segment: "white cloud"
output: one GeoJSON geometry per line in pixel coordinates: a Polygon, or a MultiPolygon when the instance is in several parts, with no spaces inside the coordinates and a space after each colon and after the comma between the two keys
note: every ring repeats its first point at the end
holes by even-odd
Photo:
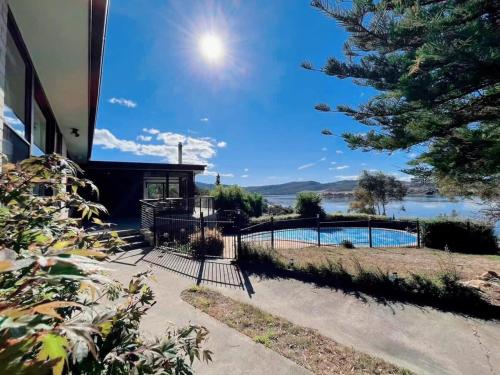
{"type": "Polygon", "coordinates": [[[161,132],[157,129],[151,128],[142,128],[143,132],[150,133],[148,134],[156,135],[160,133],[161,132]]]}
{"type": "Polygon", "coordinates": [[[336,161],[332,161],[331,164],[334,165],[338,163],[336,161]]]}
{"type": "Polygon", "coordinates": [[[305,169],[315,166],[316,163],[310,163],[302,165],[297,168],[299,170],[305,169]]]}
{"type": "Polygon", "coordinates": [[[321,161],[326,161],[326,157],[323,157],[318,161],[323,162],[321,161]]]}
{"type": "Polygon", "coordinates": [[[208,122],[209,120],[209,118],[207,117],[202,117],[201,119],[200,117],[200,122],[208,122]]]}
{"type": "Polygon", "coordinates": [[[338,170],[341,170],[349,168],[351,166],[345,165],[340,165],[342,166],[338,166],[334,169],[338,170]]]}
{"type": "Polygon", "coordinates": [[[152,136],[148,136],[140,135],[136,137],[137,140],[145,142],[150,142],[152,140],[152,136]]]}
{"type": "Polygon", "coordinates": [[[250,176],[247,174],[243,174],[245,175],[241,175],[241,178],[247,178],[250,176]]]}
{"type": "Polygon", "coordinates": [[[227,143],[223,141],[221,141],[217,143],[217,147],[221,148],[225,148],[227,145],[227,143]]]}
{"type": "Polygon", "coordinates": [[[248,168],[244,168],[244,172],[248,172],[250,170],[248,168]]]}
{"type": "Polygon", "coordinates": [[[169,163],[177,163],[177,147],[179,142],[183,142],[183,161],[188,164],[210,164],[209,160],[215,156],[217,147],[216,141],[208,138],[198,138],[170,132],[160,132],[155,129],[142,129],[149,134],[156,134],[156,140],[162,142],[159,144],[147,144],[118,138],[107,129],[95,129],[94,145],[100,146],[104,149],[114,149],[140,156],[151,156],[158,157],[169,163]]]}
{"type": "Polygon", "coordinates": [[[325,151],[329,150],[325,147],[324,147],[320,150],[325,151]]]}
{"type": "Polygon", "coordinates": [[[336,150],[336,153],[339,154],[343,154],[343,151],[339,150],[336,150]]]}
{"type": "Polygon", "coordinates": [[[336,175],[334,177],[340,180],[356,180],[360,177],[356,175],[336,175]]]}
{"type": "Polygon", "coordinates": [[[137,103],[129,99],[112,97],[112,98],[109,99],[109,103],[127,107],[128,108],[133,108],[137,107],[137,103]]]}
{"type": "Polygon", "coordinates": [[[367,163],[364,163],[364,162],[359,165],[363,166],[367,166],[367,163]]]}

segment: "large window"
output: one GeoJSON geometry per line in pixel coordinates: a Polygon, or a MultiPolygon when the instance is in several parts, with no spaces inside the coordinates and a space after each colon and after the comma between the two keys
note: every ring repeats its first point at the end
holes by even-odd
{"type": "Polygon", "coordinates": [[[27,121],[26,116],[26,95],[31,93],[26,92],[27,71],[26,64],[10,32],[7,35],[6,63],[5,68],[5,89],[4,116],[5,122],[9,125],[20,135],[25,139],[27,135],[26,128],[27,121]]]}
{"type": "Polygon", "coordinates": [[[35,101],[35,106],[33,124],[33,136],[32,155],[39,156],[45,154],[47,151],[47,121],[45,116],[39,106],[35,101]]]}

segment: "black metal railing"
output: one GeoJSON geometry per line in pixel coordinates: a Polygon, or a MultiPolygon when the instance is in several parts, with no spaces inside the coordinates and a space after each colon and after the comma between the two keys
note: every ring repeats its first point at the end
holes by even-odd
{"type": "Polygon", "coordinates": [[[141,212],[141,229],[153,231],[154,219],[157,216],[167,216],[171,215],[178,216],[200,217],[202,215],[209,217],[215,213],[213,197],[209,196],[196,196],[198,197],[184,198],[147,199],[140,200],[141,212]]]}
{"type": "Polygon", "coordinates": [[[240,234],[242,243],[248,245],[269,249],[282,248],[296,248],[329,246],[364,247],[420,247],[420,227],[418,221],[389,220],[385,221],[364,220],[348,221],[323,221],[319,218],[304,218],[276,221],[271,217],[269,221],[261,223],[241,229],[240,234]]]}
{"type": "Polygon", "coordinates": [[[219,220],[216,215],[206,218],[202,212],[199,218],[185,218],[159,215],[155,217],[154,224],[154,236],[155,246],[163,249],[185,254],[195,257],[201,257],[210,256],[231,259],[235,259],[237,255],[237,240],[239,231],[234,221],[219,220]]]}
{"type": "Polygon", "coordinates": [[[161,248],[194,256],[214,256],[233,259],[237,258],[242,246],[254,246],[267,249],[276,249],[299,248],[328,246],[361,247],[420,247],[420,226],[418,221],[389,220],[385,221],[366,220],[346,221],[323,221],[319,218],[304,218],[276,221],[271,217],[269,221],[242,228],[243,221],[239,219],[239,214],[234,212],[230,215],[225,211],[206,217],[202,212],[199,217],[195,217],[158,214],[150,203],[144,202],[143,221],[153,234],[155,246],[161,248]]]}

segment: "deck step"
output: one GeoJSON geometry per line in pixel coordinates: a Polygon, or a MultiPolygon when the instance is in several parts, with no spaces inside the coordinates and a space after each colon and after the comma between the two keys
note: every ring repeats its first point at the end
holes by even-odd
{"type": "Polygon", "coordinates": [[[120,246],[119,246],[121,250],[131,250],[136,249],[149,247],[150,246],[149,243],[143,240],[139,241],[133,242],[128,242],[120,246]]]}

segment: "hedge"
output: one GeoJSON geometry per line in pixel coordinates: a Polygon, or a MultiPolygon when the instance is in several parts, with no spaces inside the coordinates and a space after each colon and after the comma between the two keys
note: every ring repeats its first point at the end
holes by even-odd
{"type": "Polygon", "coordinates": [[[447,248],[449,251],[466,253],[487,254],[494,254],[498,252],[497,240],[492,226],[481,222],[453,220],[441,220],[425,220],[421,222],[422,244],[427,247],[443,250],[447,248]]]}

